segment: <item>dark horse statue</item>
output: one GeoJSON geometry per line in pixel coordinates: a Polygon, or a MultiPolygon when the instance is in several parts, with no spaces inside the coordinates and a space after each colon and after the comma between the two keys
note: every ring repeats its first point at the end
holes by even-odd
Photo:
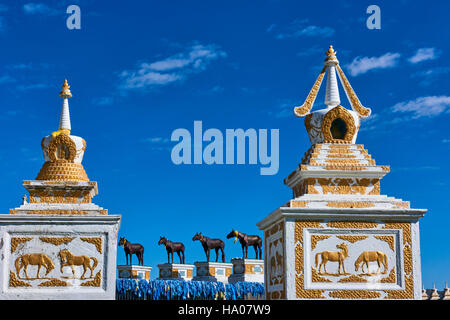
{"type": "Polygon", "coordinates": [[[232,230],[227,236],[227,240],[228,239],[235,237],[235,243],[238,238],[241,244],[242,248],[243,256],[244,259],[247,259],[248,255],[248,246],[253,246],[256,254],[256,259],[262,259],[262,240],[259,236],[255,235],[248,235],[244,233],[240,232],[236,230],[232,230]]]}
{"type": "Polygon", "coordinates": [[[173,263],[173,254],[175,251],[178,255],[180,260],[181,265],[185,263],[185,257],[184,253],[185,247],[183,243],[179,242],[173,242],[164,237],[160,237],[158,244],[159,245],[163,244],[165,247],[167,251],[168,259],[168,263],[170,263],[170,253],[172,256],[172,265],[173,263]]]}
{"type": "Polygon", "coordinates": [[[140,244],[134,244],[129,242],[123,237],[121,237],[119,241],[118,245],[123,247],[126,255],[126,263],[128,266],[128,256],[130,256],[130,265],[132,265],[132,254],[136,254],[137,257],[139,261],[139,265],[143,265],[143,261],[144,247],[140,244]]]}
{"type": "Polygon", "coordinates": [[[225,262],[224,243],[221,239],[212,239],[202,235],[201,233],[196,233],[193,238],[192,241],[198,240],[201,242],[205,252],[207,258],[207,262],[209,262],[210,258],[210,251],[211,249],[215,249],[216,255],[216,261],[217,263],[219,249],[221,250],[222,254],[222,262],[225,262]]]}

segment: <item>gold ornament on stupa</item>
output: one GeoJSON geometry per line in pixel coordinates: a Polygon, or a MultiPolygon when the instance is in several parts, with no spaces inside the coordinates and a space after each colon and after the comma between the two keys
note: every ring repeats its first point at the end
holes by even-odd
{"type": "Polygon", "coordinates": [[[83,138],[71,135],[71,126],[68,99],[72,96],[68,82],[65,79],[59,96],[63,98],[63,104],[59,124],[59,129],[48,136],[43,138],[41,145],[43,150],[45,162],[36,179],[37,180],[64,181],[90,181],[81,163],[86,146],[86,142],[83,138]]]}

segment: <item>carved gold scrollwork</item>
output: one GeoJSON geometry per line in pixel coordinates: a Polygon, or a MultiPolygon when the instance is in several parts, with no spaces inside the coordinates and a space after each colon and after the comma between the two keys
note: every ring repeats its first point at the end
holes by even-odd
{"type": "Polygon", "coordinates": [[[321,130],[323,134],[325,143],[343,143],[350,144],[356,132],[356,127],[355,122],[353,117],[348,110],[343,107],[339,105],[327,112],[323,119],[322,124],[321,130]],[[343,139],[334,139],[331,133],[331,126],[333,121],[339,118],[344,121],[347,127],[347,130],[343,139]]]}
{"type": "Polygon", "coordinates": [[[294,114],[298,117],[302,117],[306,115],[311,109],[316,98],[317,94],[319,90],[324,77],[327,66],[324,66],[315,82],[304,103],[302,106],[296,107],[294,109],[294,114]]]}
{"type": "Polygon", "coordinates": [[[337,66],[337,70],[340,77],[342,81],[344,88],[345,91],[350,101],[352,108],[358,113],[361,118],[365,118],[369,117],[371,113],[371,109],[370,108],[366,108],[362,105],[350,84],[342,70],[338,64],[337,66]]]}
{"type": "Polygon", "coordinates": [[[61,161],[66,161],[73,162],[76,156],[76,145],[74,141],[67,135],[63,133],[61,133],[50,141],[47,151],[49,157],[52,162],[61,161]],[[68,154],[66,158],[62,159],[57,155],[58,147],[60,147],[63,146],[67,148],[67,150],[68,154]]]}

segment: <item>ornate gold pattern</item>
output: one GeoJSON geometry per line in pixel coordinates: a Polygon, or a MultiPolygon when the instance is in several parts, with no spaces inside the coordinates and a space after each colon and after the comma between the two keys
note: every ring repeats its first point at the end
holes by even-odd
{"type": "Polygon", "coordinates": [[[365,108],[360,102],[352,87],[351,86],[342,70],[338,64],[336,68],[339,74],[343,84],[345,91],[346,92],[351,104],[352,108],[358,113],[361,118],[365,118],[369,117],[371,113],[371,109],[369,108],[365,108]]]}
{"type": "Polygon", "coordinates": [[[74,204],[79,203],[91,203],[91,196],[89,191],[73,190],[30,190],[30,203],[70,203],[74,204]]]}
{"type": "Polygon", "coordinates": [[[395,283],[396,281],[396,276],[395,267],[393,267],[390,272],[388,277],[383,278],[378,281],[381,283],[395,283]]]}
{"type": "Polygon", "coordinates": [[[69,283],[58,279],[51,279],[51,280],[43,282],[37,286],[44,287],[54,287],[69,286],[73,286],[69,283]]]}
{"type": "Polygon", "coordinates": [[[89,238],[85,237],[81,237],[80,240],[90,243],[96,246],[97,251],[101,254],[102,252],[102,239],[101,237],[89,238]]]}
{"type": "Polygon", "coordinates": [[[83,167],[80,163],[73,163],[61,161],[52,162],[48,161],[49,162],[45,162],[38,175],[35,180],[65,181],[90,181],[83,167]]]}
{"type": "Polygon", "coordinates": [[[31,287],[31,284],[28,283],[20,280],[16,278],[16,276],[14,272],[12,271],[10,271],[10,277],[9,286],[12,287],[31,287]]]}
{"type": "Polygon", "coordinates": [[[303,274],[299,276],[297,276],[296,283],[296,297],[298,298],[311,299],[324,299],[323,292],[324,294],[325,290],[305,290],[304,287],[304,279],[303,274]]]}
{"type": "Polygon", "coordinates": [[[351,275],[351,276],[344,278],[341,279],[337,282],[344,283],[351,283],[349,282],[361,283],[368,282],[368,280],[362,277],[355,275],[351,275]]]}
{"type": "Polygon", "coordinates": [[[31,240],[34,238],[28,237],[14,237],[12,238],[11,239],[11,253],[14,253],[17,248],[17,246],[21,243],[23,243],[31,240]]]}
{"type": "Polygon", "coordinates": [[[370,202],[328,202],[327,205],[328,207],[343,208],[363,208],[374,207],[374,203],[370,202]]]}
{"type": "Polygon", "coordinates": [[[375,228],[379,225],[375,222],[355,221],[331,221],[326,223],[328,227],[337,228],[343,228],[366,229],[375,228]]]}
{"type": "Polygon", "coordinates": [[[311,109],[316,98],[318,92],[320,88],[327,67],[325,66],[324,66],[315,82],[304,103],[302,106],[296,107],[294,109],[294,114],[298,117],[302,117],[306,115],[311,109]]]}
{"type": "Polygon", "coordinates": [[[311,249],[314,250],[317,244],[317,242],[327,239],[331,237],[330,235],[312,235],[311,238],[311,249]]]}
{"type": "Polygon", "coordinates": [[[382,295],[380,294],[382,293],[374,291],[358,290],[340,290],[336,291],[330,291],[329,296],[333,298],[344,299],[373,299],[378,298],[382,295]]]}
{"type": "Polygon", "coordinates": [[[67,135],[62,133],[57,136],[52,138],[48,146],[47,151],[48,156],[51,162],[61,161],[66,162],[73,162],[76,156],[77,151],[75,142],[67,135]],[[65,146],[68,150],[68,154],[66,158],[62,159],[57,156],[58,149],[61,145],[65,146]]]}
{"type": "Polygon", "coordinates": [[[309,202],[306,201],[291,201],[290,204],[291,207],[294,208],[303,207],[307,207],[307,203],[309,202]]]}
{"type": "Polygon", "coordinates": [[[81,286],[87,286],[96,287],[100,287],[101,283],[101,271],[98,271],[94,279],[94,280],[83,282],[85,283],[81,283],[81,286]]]}
{"type": "Polygon", "coordinates": [[[312,267],[311,270],[312,278],[312,282],[332,282],[332,281],[326,278],[321,276],[316,270],[316,269],[312,267]]]}
{"type": "Polygon", "coordinates": [[[85,215],[89,214],[89,212],[84,210],[31,210],[26,213],[30,214],[47,215],[85,215]]]}
{"type": "Polygon", "coordinates": [[[39,239],[44,242],[45,242],[58,246],[62,244],[66,244],[70,242],[75,238],[73,237],[64,237],[60,238],[48,237],[40,237],[39,239]]]}
{"type": "Polygon", "coordinates": [[[373,236],[376,238],[387,243],[392,251],[394,251],[394,236],[385,236],[379,235],[381,236],[373,236]]]}
{"type": "Polygon", "coordinates": [[[348,110],[339,105],[339,106],[335,107],[331,110],[327,112],[323,119],[321,129],[322,133],[324,137],[324,141],[327,143],[341,143],[350,144],[356,132],[356,128],[354,120],[352,116],[348,110]],[[333,139],[331,132],[331,126],[333,121],[338,118],[339,118],[345,122],[347,127],[346,133],[343,139],[333,139]]]}
{"type": "Polygon", "coordinates": [[[368,236],[364,236],[348,235],[339,235],[336,237],[342,240],[347,241],[348,241],[352,243],[356,243],[355,242],[364,240],[368,238],[368,236]]]}

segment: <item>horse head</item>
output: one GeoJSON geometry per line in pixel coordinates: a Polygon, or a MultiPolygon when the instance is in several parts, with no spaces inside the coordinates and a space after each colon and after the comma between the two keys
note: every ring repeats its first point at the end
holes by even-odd
{"type": "Polygon", "coordinates": [[[164,246],[167,242],[167,238],[163,237],[160,237],[160,240],[158,241],[158,245],[164,244],[164,246]]]}
{"type": "Polygon", "coordinates": [[[233,228],[232,231],[225,237],[228,239],[232,238],[237,236],[237,230],[236,232],[233,228]]]}
{"type": "Polygon", "coordinates": [[[118,243],[118,246],[121,246],[125,244],[126,240],[124,237],[121,237],[118,243]]]}
{"type": "Polygon", "coordinates": [[[192,239],[193,241],[197,240],[201,240],[203,239],[203,235],[200,233],[196,233],[192,239]]]}

